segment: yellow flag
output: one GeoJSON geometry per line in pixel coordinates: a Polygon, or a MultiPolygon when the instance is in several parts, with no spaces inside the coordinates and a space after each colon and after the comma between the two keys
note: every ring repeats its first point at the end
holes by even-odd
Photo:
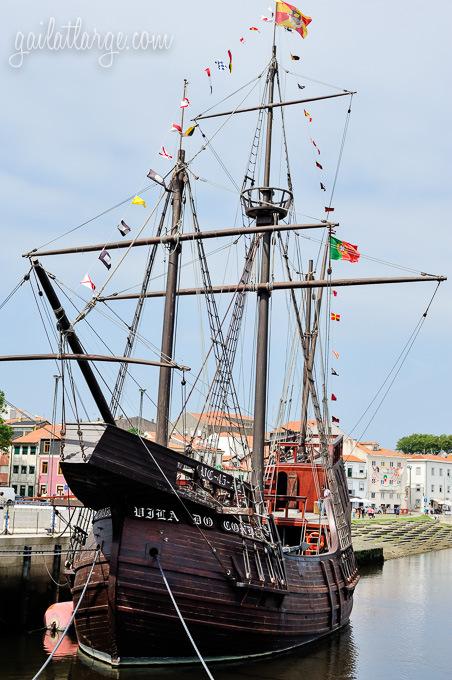
{"type": "Polygon", "coordinates": [[[192,136],[197,126],[198,125],[194,125],[187,128],[183,134],[184,137],[187,137],[192,136]]]}
{"type": "Polygon", "coordinates": [[[146,202],[138,195],[134,197],[131,202],[134,205],[140,205],[146,208],[146,202]]]}

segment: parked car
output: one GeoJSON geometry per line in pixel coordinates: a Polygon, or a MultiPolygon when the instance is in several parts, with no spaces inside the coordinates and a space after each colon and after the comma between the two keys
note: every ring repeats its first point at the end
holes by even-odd
{"type": "Polygon", "coordinates": [[[16,499],[16,493],[12,487],[0,487],[0,507],[13,505],[16,499]]]}

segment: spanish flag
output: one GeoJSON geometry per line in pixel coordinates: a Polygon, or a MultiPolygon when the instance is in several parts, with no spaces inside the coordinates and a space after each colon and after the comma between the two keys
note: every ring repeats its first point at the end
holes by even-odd
{"type": "Polygon", "coordinates": [[[146,202],[138,195],[134,197],[131,202],[134,205],[140,205],[146,208],[146,202]]]}
{"type": "Polygon", "coordinates": [[[302,38],[306,38],[307,34],[307,27],[312,20],[310,17],[306,16],[298,9],[296,7],[285,2],[276,2],[275,24],[290,30],[292,30],[298,33],[302,38]]]}
{"type": "Polygon", "coordinates": [[[336,313],[331,313],[330,315],[330,319],[333,321],[340,321],[341,317],[341,315],[336,313]]]}

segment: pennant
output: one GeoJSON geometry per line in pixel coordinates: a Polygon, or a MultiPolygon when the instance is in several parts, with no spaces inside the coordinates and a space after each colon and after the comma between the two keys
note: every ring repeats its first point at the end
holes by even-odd
{"type": "Polygon", "coordinates": [[[335,238],[336,237],[330,236],[330,255],[331,259],[336,260],[345,260],[354,263],[358,262],[360,255],[358,251],[358,246],[335,238]]]}
{"type": "Polygon", "coordinates": [[[334,416],[332,416],[332,423],[337,424],[339,424],[340,420],[340,419],[334,416]]]}
{"type": "Polygon", "coordinates": [[[291,53],[291,55],[290,53],[291,60],[295,61],[299,61],[301,59],[300,56],[291,53]]]}
{"type": "Polygon", "coordinates": [[[131,228],[126,224],[124,220],[121,220],[121,221],[117,228],[120,232],[122,236],[124,236],[131,231],[131,228]]]}
{"type": "Polygon", "coordinates": [[[180,106],[181,109],[183,109],[187,108],[190,104],[190,102],[188,98],[184,97],[181,101],[180,106]]]}
{"type": "Polygon", "coordinates": [[[246,42],[244,37],[240,37],[240,43],[242,43],[242,44],[246,42]]]}
{"type": "Polygon", "coordinates": [[[160,151],[159,154],[161,156],[167,159],[172,159],[173,157],[173,156],[169,154],[166,150],[164,146],[162,146],[160,151]]]}
{"type": "Polygon", "coordinates": [[[337,297],[338,294],[336,290],[333,289],[332,292],[333,296],[336,297],[337,297]]]}
{"type": "Polygon", "coordinates": [[[332,349],[332,354],[335,359],[339,361],[340,355],[337,351],[333,350],[332,349]]]}
{"type": "Polygon", "coordinates": [[[213,92],[211,77],[211,69],[208,67],[207,66],[204,70],[209,80],[210,92],[211,95],[213,92]]]}
{"type": "Polygon", "coordinates": [[[310,140],[313,145],[317,150],[317,151],[320,156],[320,152],[321,153],[319,148],[316,142],[311,137],[311,140],[310,140]]]}
{"type": "Polygon", "coordinates": [[[215,63],[217,66],[218,70],[223,71],[224,71],[228,68],[223,60],[216,60],[215,63]]]}
{"type": "Polygon", "coordinates": [[[88,273],[86,273],[86,274],[80,283],[86,287],[92,289],[90,290],[95,291],[96,287],[94,283],[90,277],[88,273]]]}
{"type": "Polygon", "coordinates": [[[103,263],[108,270],[111,268],[111,257],[107,250],[104,248],[101,252],[98,259],[103,263]]]}
{"type": "Polygon", "coordinates": [[[262,15],[261,18],[262,21],[265,22],[271,22],[274,20],[270,17],[268,17],[264,15],[262,15]]]}
{"type": "Polygon", "coordinates": [[[153,181],[162,186],[166,189],[165,181],[164,181],[163,177],[158,174],[158,173],[151,169],[150,169],[147,175],[148,178],[153,181]]]}
{"type": "Polygon", "coordinates": [[[320,163],[316,161],[316,167],[322,170],[323,170],[323,166],[320,163]]]}
{"type": "Polygon", "coordinates": [[[334,212],[335,209],[332,207],[326,207],[324,208],[325,212],[325,213],[329,213],[334,212]]]}
{"type": "Polygon", "coordinates": [[[334,368],[331,368],[331,375],[335,376],[339,376],[339,375],[334,368]]]}
{"type": "Polygon", "coordinates": [[[308,35],[307,27],[312,21],[311,17],[306,16],[298,9],[296,7],[285,2],[276,2],[275,24],[296,32],[304,39],[308,35]]]}
{"type": "Polygon", "coordinates": [[[340,321],[341,317],[341,315],[340,314],[332,313],[330,315],[330,320],[335,321],[340,321]]]}
{"type": "Polygon", "coordinates": [[[320,181],[320,186],[321,190],[326,191],[326,189],[325,185],[321,182],[320,181]]]}
{"type": "Polygon", "coordinates": [[[306,118],[308,118],[310,123],[312,123],[312,119],[313,120],[311,115],[305,108],[304,110],[304,114],[306,118]]]}
{"type": "Polygon", "coordinates": [[[170,129],[170,132],[174,132],[176,131],[180,133],[178,134],[182,134],[182,130],[181,126],[176,123],[173,123],[170,129]]]}
{"type": "Polygon", "coordinates": [[[139,196],[137,195],[132,199],[131,204],[136,205],[140,205],[146,208],[146,202],[139,196]]]}
{"type": "Polygon", "coordinates": [[[228,50],[229,65],[228,66],[230,73],[232,73],[232,54],[231,50],[228,50]]]}
{"type": "Polygon", "coordinates": [[[337,401],[337,398],[335,394],[333,392],[331,395],[331,401],[337,401]]]}
{"type": "Polygon", "coordinates": [[[249,29],[249,31],[256,32],[260,32],[259,28],[255,27],[256,26],[251,26],[249,29]]]}
{"type": "Polygon", "coordinates": [[[198,126],[196,123],[195,125],[191,126],[185,130],[185,131],[183,134],[184,137],[191,137],[198,126]]]}

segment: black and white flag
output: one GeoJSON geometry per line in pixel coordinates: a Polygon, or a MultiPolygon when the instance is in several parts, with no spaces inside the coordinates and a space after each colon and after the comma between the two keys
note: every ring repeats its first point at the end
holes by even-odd
{"type": "Polygon", "coordinates": [[[124,220],[121,220],[121,221],[117,228],[119,228],[118,229],[122,235],[122,236],[126,236],[131,230],[131,228],[126,224],[124,220]]]}
{"type": "Polygon", "coordinates": [[[111,257],[107,250],[104,248],[101,252],[98,259],[103,263],[108,270],[111,268],[111,257]]]}

